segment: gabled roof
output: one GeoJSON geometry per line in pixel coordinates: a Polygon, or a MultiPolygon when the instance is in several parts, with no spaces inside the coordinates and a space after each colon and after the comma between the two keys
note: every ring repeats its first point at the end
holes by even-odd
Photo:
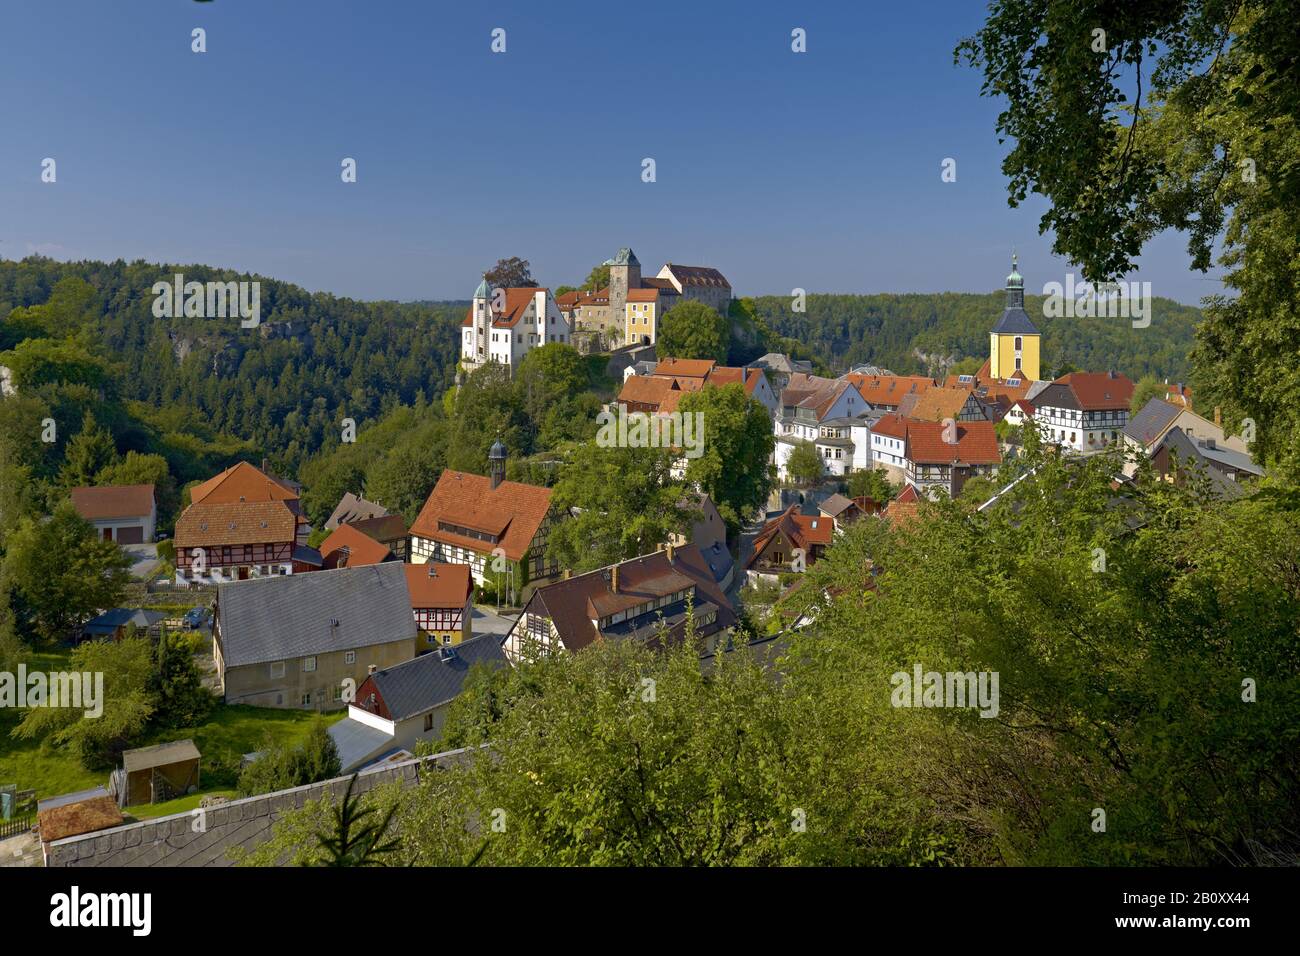
{"type": "Polygon", "coordinates": [[[751,397],[761,382],[765,380],[763,373],[760,369],[722,366],[715,366],[706,377],[706,384],[720,386],[737,383],[743,383],[745,393],[751,397]]]}
{"type": "Polygon", "coordinates": [[[389,515],[387,509],[378,503],[372,502],[350,492],[346,492],[325,523],[325,529],[332,531],[341,524],[352,524],[359,520],[389,515]]]}
{"type": "Polygon", "coordinates": [[[628,289],[626,301],[630,302],[653,303],[658,301],[663,291],[656,287],[628,289]]]}
{"type": "Polygon", "coordinates": [[[412,609],[448,609],[464,607],[473,587],[469,565],[428,562],[424,564],[405,564],[404,567],[412,609]]]}
{"type": "Polygon", "coordinates": [[[908,523],[916,518],[921,499],[915,487],[909,484],[892,500],[888,503],[881,516],[893,526],[897,527],[908,523]]]}
{"type": "Polygon", "coordinates": [[[633,375],[625,381],[618,396],[618,401],[624,403],[635,403],[659,406],[675,384],[672,379],[653,376],[643,376],[633,375]]]}
{"type": "Polygon", "coordinates": [[[705,379],[717,363],[713,360],[698,360],[669,357],[660,360],[656,366],[654,376],[682,377],[691,378],[705,379]]]}
{"type": "Polygon", "coordinates": [[[1150,445],[1164,435],[1183,410],[1158,398],[1151,398],[1129,421],[1123,430],[1126,436],[1145,447],[1150,445]]]}
{"type": "Polygon", "coordinates": [[[509,666],[502,648],[501,635],[485,634],[449,647],[439,649],[369,675],[357,690],[354,706],[395,722],[418,716],[453,700],[462,692],[465,680],[474,664],[481,664],[493,670],[509,666]]]}
{"type": "Polygon", "coordinates": [[[924,376],[867,376],[855,373],[848,373],[842,378],[852,383],[870,404],[897,407],[905,394],[924,392],[935,385],[933,380],[924,376]]]}
{"type": "Polygon", "coordinates": [[[175,543],[177,549],[218,546],[291,542],[296,539],[297,517],[282,500],[239,503],[211,503],[205,500],[186,509],[175,525],[175,543]]]}
{"type": "Polygon", "coordinates": [[[154,511],[154,485],[150,484],[135,485],[84,487],[71,488],[70,495],[75,509],[86,521],[146,517],[154,511]]]}
{"type": "Polygon", "coordinates": [[[803,548],[810,558],[814,545],[830,546],[833,538],[833,519],[802,515],[797,504],[792,504],[780,515],[765,524],[753,541],[753,552],[746,567],[752,567],[767,547],[778,535],[782,535],[794,547],[803,548]]]}
{"type": "Polygon", "coordinates": [[[962,466],[1000,463],[1001,459],[994,424],[988,421],[954,422],[957,442],[951,443],[943,440],[944,424],[935,422],[909,421],[907,425],[906,457],[909,461],[919,464],[955,464],[962,466]]]}
{"type": "Polygon", "coordinates": [[[318,550],[322,558],[322,566],[327,568],[354,567],[377,564],[391,560],[395,557],[389,547],[373,539],[352,525],[344,524],[339,526],[321,542],[318,550]]]}
{"type": "Polygon", "coordinates": [[[822,501],[819,507],[821,512],[830,517],[835,518],[841,515],[848,509],[856,507],[854,500],[836,492],[822,501]]]}
{"type": "MultiPolygon", "coordinates": [[[[488,308],[492,310],[492,327],[500,329],[507,328],[514,328],[523,317],[529,305],[533,303],[537,293],[548,293],[546,287],[521,287],[504,289],[505,299],[504,308],[500,310],[493,309],[491,299],[488,308]]],[[[473,306],[471,305],[467,310],[462,327],[473,327],[473,306]]]]}
{"type": "Polygon", "coordinates": [[[1264,476],[1265,470],[1257,465],[1249,454],[1221,445],[1212,439],[1196,439],[1186,434],[1182,428],[1173,428],[1159,445],[1174,448],[1184,458],[1193,455],[1212,466],[1245,472],[1257,476],[1264,476]]]}
{"type": "Polygon", "coordinates": [[[731,288],[730,284],[718,270],[710,267],[690,266],[671,263],[667,263],[664,267],[683,287],[720,287],[731,288]]]}
{"type": "Polygon", "coordinates": [[[550,509],[551,489],[504,480],[494,489],[487,477],[448,469],[444,471],[410,530],[413,535],[485,553],[499,546],[510,561],[520,561],[526,556],[533,539],[550,509]],[[439,520],[496,536],[497,544],[439,529],[439,520]]]}
{"type": "Polygon", "coordinates": [[[164,766],[179,762],[200,759],[200,753],[192,739],[183,739],[130,750],[126,750],[122,752],[123,768],[127,773],[164,766]]]}
{"type": "Polygon", "coordinates": [[[300,496],[288,484],[272,477],[248,462],[242,461],[209,480],[191,489],[189,498],[193,504],[209,504],[278,501],[296,501],[300,496]]]}
{"type": "Polygon", "coordinates": [[[408,531],[404,518],[400,515],[385,515],[385,516],[362,519],[348,522],[350,526],[377,541],[384,542],[406,537],[408,531]]]}
{"type": "Polygon", "coordinates": [[[667,551],[661,551],[546,585],[536,591],[515,626],[520,628],[530,612],[549,618],[554,624],[561,644],[569,651],[577,651],[604,637],[642,639],[652,644],[658,643],[654,627],[661,613],[670,640],[679,639],[684,632],[684,606],[681,602],[664,606],[630,621],[611,626],[604,632],[598,631],[593,619],[621,608],[640,605],[694,585],[695,592],[694,608],[697,618],[707,609],[717,609],[713,624],[698,629],[704,636],[734,625],[735,615],[730,603],[715,582],[714,572],[696,545],[674,547],[671,562],[667,551]],[[618,593],[612,590],[612,567],[618,567],[618,593]]]}
{"type": "Polygon", "coordinates": [[[414,641],[417,632],[403,568],[401,563],[392,562],[376,565],[270,577],[218,584],[217,606],[223,659],[227,667],[278,661],[405,640],[414,641]]]}
{"type": "Polygon", "coordinates": [[[1074,372],[1061,377],[1035,396],[1034,400],[1036,407],[1057,407],[1085,411],[1125,410],[1129,407],[1134,389],[1134,382],[1122,373],[1108,372],[1095,373],[1087,372],[1074,372]]]}

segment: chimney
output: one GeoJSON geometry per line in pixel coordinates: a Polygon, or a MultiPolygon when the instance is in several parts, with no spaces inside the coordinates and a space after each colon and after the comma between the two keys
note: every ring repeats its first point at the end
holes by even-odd
{"type": "Polygon", "coordinates": [[[1221,407],[1215,405],[1214,412],[1214,422],[1217,427],[1221,427],[1221,407]]]}
{"type": "Polygon", "coordinates": [[[675,548],[673,544],[669,543],[666,548],[668,564],[673,564],[675,556],[675,548]]]}
{"type": "Polygon", "coordinates": [[[563,580],[569,580],[572,575],[571,569],[565,567],[563,574],[563,580]]]}
{"type": "Polygon", "coordinates": [[[367,670],[368,675],[373,675],[377,670],[377,665],[369,664],[368,667],[368,672],[367,670]]]}
{"type": "Polygon", "coordinates": [[[261,469],[264,473],[269,473],[269,461],[265,456],[262,460],[262,464],[261,469]]]}
{"type": "Polygon", "coordinates": [[[951,418],[946,418],[942,424],[942,431],[941,435],[944,442],[950,444],[958,444],[958,439],[957,426],[955,420],[951,418]]]}
{"type": "Polygon", "coordinates": [[[436,578],[437,576],[436,566],[434,562],[430,561],[428,564],[428,577],[432,578],[436,578]]]}
{"type": "Polygon", "coordinates": [[[1216,447],[1216,439],[1211,437],[1204,440],[1204,447],[1213,451],[1216,447]]]}
{"type": "Polygon", "coordinates": [[[610,587],[611,593],[618,594],[619,592],[619,565],[615,565],[611,567],[610,578],[610,587]]]}

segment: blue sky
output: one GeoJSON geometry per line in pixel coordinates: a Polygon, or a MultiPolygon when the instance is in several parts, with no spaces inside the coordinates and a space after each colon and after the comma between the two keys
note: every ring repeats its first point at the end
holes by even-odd
{"type": "MultiPolygon", "coordinates": [[[[621,246],[631,245],[650,274],[666,261],[717,266],[740,294],[788,294],[795,287],[822,292],[988,291],[1001,285],[1015,247],[1030,292],[1070,270],[1037,232],[1040,202],[1009,209],[994,124],[1000,103],[978,97],[979,75],[952,63],[952,48],[983,21],[979,0],[932,0],[926,3],[612,2],[300,2],[296,0],[129,0],[6,0],[0,54],[0,255],[197,262],[255,272],[358,298],[468,298],[482,271],[502,256],[521,255],[544,285],[574,284],[621,246]],[[41,160],[56,159],[58,183],[40,182],[41,160]],[[194,27],[206,28],[208,53],[190,52],[194,27]],[[358,161],[356,184],[339,179],[344,156],[358,161]],[[807,54],[790,52],[794,27],[807,30],[807,54]],[[506,53],[491,53],[491,31],[506,29],[506,53]],[[957,182],[941,182],[941,162],[957,159],[957,182]],[[640,181],[644,157],[655,158],[657,182],[640,181]]],[[[1194,304],[1220,284],[1188,269],[1183,239],[1166,234],[1149,247],[1137,275],[1157,294],[1194,304]]]]}

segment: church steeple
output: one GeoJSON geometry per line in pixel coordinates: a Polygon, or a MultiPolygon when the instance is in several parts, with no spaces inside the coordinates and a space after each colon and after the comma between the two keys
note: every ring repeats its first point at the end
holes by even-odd
{"type": "Polygon", "coordinates": [[[1024,293],[1023,278],[1018,271],[1018,257],[1013,250],[1012,261],[1012,270],[1006,280],[1006,305],[1008,309],[1016,308],[1023,309],[1024,305],[1024,293]]]}
{"type": "Polygon", "coordinates": [[[991,332],[989,370],[991,377],[999,381],[1037,379],[1039,374],[1040,346],[1040,333],[1024,309],[1024,280],[1018,269],[1018,258],[1013,251],[1011,272],[1006,279],[1006,305],[1003,313],[991,332]]]}

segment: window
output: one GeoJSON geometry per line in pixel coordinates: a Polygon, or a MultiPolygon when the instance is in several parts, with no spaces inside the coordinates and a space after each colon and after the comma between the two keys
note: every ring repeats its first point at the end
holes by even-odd
{"type": "Polygon", "coordinates": [[[356,659],[355,651],[346,651],[345,654],[345,664],[354,664],[356,659]]]}
{"type": "Polygon", "coordinates": [[[780,564],[784,563],[784,553],[780,551],[774,551],[772,555],[773,563],[780,564]]]}
{"type": "Polygon", "coordinates": [[[1021,358],[1018,354],[1015,359],[1015,367],[1017,371],[1021,371],[1021,362],[1022,362],[1021,358]]]}
{"type": "Polygon", "coordinates": [[[343,689],[342,685],[336,685],[333,691],[333,701],[336,703],[343,701],[343,689]]]}
{"type": "Polygon", "coordinates": [[[433,728],[433,713],[425,714],[424,723],[424,732],[431,732],[433,728]]]}
{"type": "Polygon", "coordinates": [[[282,661],[278,662],[272,662],[270,665],[270,676],[272,679],[283,678],[285,675],[285,662],[282,661]]]}
{"type": "Polygon", "coordinates": [[[303,658],[302,667],[303,672],[314,672],[317,668],[317,660],[316,656],[311,656],[303,658]]]}
{"type": "Polygon", "coordinates": [[[302,706],[310,706],[311,702],[311,693],[303,693],[300,700],[302,706]]]}
{"type": "Polygon", "coordinates": [[[1014,338],[1014,350],[1018,352],[1022,350],[1022,339],[1019,335],[1014,338]]]}

